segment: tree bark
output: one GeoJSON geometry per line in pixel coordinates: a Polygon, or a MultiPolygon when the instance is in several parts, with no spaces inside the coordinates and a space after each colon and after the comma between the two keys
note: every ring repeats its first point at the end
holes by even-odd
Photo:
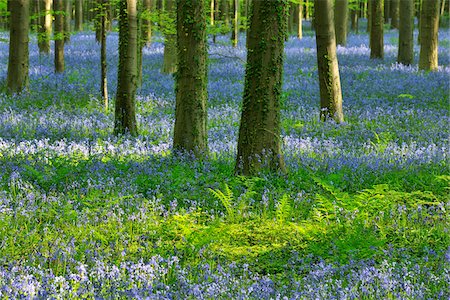
{"type": "Polygon", "coordinates": [[[399,27],[399,10],[400,0],[389,0],[391,1],[390,6],[391,13],[390,11],[391,18],[391,28],[398,29],[399,27]]]}
{"type": "Polygon", "coordinates": [[[300,0],[299,4],[298,5],[298,22],[297,35],[298,39],[302,39],[303,37],[302,22],[303,24],[303,0],[300,0]]]}
{"type": "Polygon", "coordinates": [[[38,33],[38,44],[39,52],[47,54],[50,53],[50,38],[52,30],[52,15],[51,11],[52,7],[52,0],[38,0],[40,8],[40,25],[38,33]]]}
{"type": "Polygon", "coordinates": [[[151,42],[152,34],[152,23],[150,19],[150,15],[152,11],[152,0],[143,0],[144,13],[144,17],[142,21],[141,36],[141,41],[148,46],[150,46],[151,42]]]}
{"type": "Polygon", "coordinates": [[[288,0],[273,0],[271,1],[252,1],[250,21],[250,25],[247,35],[247,58],[242,113],[239,132],[235,173],[246,175],[254,175],[264,169],[285,172],[285,165],[281,150],[280,100],[282,91],[282,78],[284,54],[284,45],[286,33],[286,15],[288,11],[288,0]]]}
{"type": "Polygon", "coordinates": [[[53,0],[53,8],[55,16],[54,33],[54,37],[55,43],[54,41],[55,57],[54,56],[55,71],[56,73],[60,73],[64,72],[65,67],[64,54],[64,40],[65,36],[64,29],[64,5],[63,0],[53,0]]]}
{"type": "Polygon", "coordinates": [[[83,0],[75,0],[75,31],[82,31],[83,29],[83,0]]]}
{"type": "Polygon", "coordinates": [[[315,0],[316,14],[316,35],[317,57],[320,91],[320,108],[321,106],[320,119],[323,121],[331,119],[338,123],[344,122],[344,118],[342,106],[342,96],[339,72],[337,56],[336,55],[336,43],[333,20],[332,0],[315,0]]]}
{"type": "Polygon", "coordinates": [[[384,22],[385,24],[389,24],[390,22],[390,18],[391,4],[391,0],[384,0],[384,22]]]}
{"type": "Polygon", "coordinates": [[[239,0],[231,0],[232,2],[233,13],[232,30],[231,40],[232,40],[233,47],[237,47],[238,43],[239,29],[239,0]]]}
{"type": "Polygon", "coordinates": [[[384,23],[383,14],[383,0],[371,0],[371,17],[372,23],[371,21],[370,40],[370,47],[371,49],[370,58],[384,58],[384,40],[383,27],[384,23]]]}
{"type": "MultiPolygon", "coordinates": [[[[165,24],[164,35],[164,47],[163,64],[161,72],[165,74],[172,74],[176,72],[177,66],[177,37],[174,28],[172,28],[172,23],[168,24],[165,24]]],[[[166,0],[166,12],[170,20],[176,20],[176,8],[173,0],[166,0]]]]}
{"type": "Polygon", "coordinates": [[[414,0],[401,0],[400,3],[400,12],[399,35],[399,42],[398,55],[397,62],[406,65],[412,65],[414,58],[413,46],[414,46],[413,34],[414,26],[414,0]]]}
{"type": "Polygon", "coordinates": [[[177,0],[177,30],[178,68],[175,77],[176,102],[173,146],[174,150],[191,152],[197,156],[201,156],[207,152],[207,62],[206,19],[206,6],[205,1],[181,0],[177,0]]]}
{"type": "Polygon", "coordinates": [[[108,112],[109,108],[108,90],[107,85],[107,58],[106,47],[107,27],[108,19],[107,15],[108,5],[108,0],[101,0],[101,92],[104,104],[105,112],[108,112]]]}
{"type": "Polygon", "coordinates": [[[116,99],[115,112],[115,123],[114,132],[116,135],[128,133],[132,135],[137,135],[137,127],[135,105],[135,98],[137,82],[137,48],[138,44],[137,39],[137,0],[124,0],[119,2],[119,55],[118,78],[116,99]]]}
{"type": "Polygon", "coordinates": [[[64,27],[65,37],[64,41],[67,43],[70,42],[70,34],[72,30],[71,24],[72,16],[72,1],[70,0],[66,0],[64,5],[65,5],[64,27]]]}
{"type": "Polygon", "coordinates": [[[355,7],[351,9],[351,30],[355,32],[356,33],[358,33],[359,21],[359,16],[358,18],[359,12],[359,4],[358,7],[355,7]]]}
{"type": "Polygon", "coordinates": [[[433,71],[438,68],[438,38],[439,16],[439,11],[440,5],[439,0],[422,0],[422,5],[420,25],[420,33],[421,35],[420,46],[419,69],[424,70],[428,70],[433,71]]]}
{"type": "Polygon", "coordinates": [[[346,46],[347,42],[348,19],[348,0],[336,0],[335,3],[335,10],[334,19],[336,39],[336,44],[339,45],[346,46]]]}
{"type": "Polygon", "coordinates": [[[19,93],[28,86],[29,78],[29,52],[28,48],[29,36],[29,0],[17,0],[10,2],[10,32],[9,55],[7,75],[7,85],[9,93],[19,93]]]}

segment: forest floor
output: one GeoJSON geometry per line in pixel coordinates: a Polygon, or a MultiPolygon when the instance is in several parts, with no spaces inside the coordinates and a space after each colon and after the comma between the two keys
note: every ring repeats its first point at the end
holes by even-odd
{"type": "MultiPolygon", "coordinates": [[[[243,38],[236,49],[231,47],[228,37],[221,36],[210,46],[208,122],[210,154],[201,160],[171,154],[175,102],[172,76],[161,74],[163,45],[158,37],[144,50],[143,83],[137,94],[139,137],[116,137],[112,134],[114,115],[112,106],[105,112],[100,95],[100,50],[92,32],[74,34],[66,48],[66,72],[60,76],[53,73],[53,56],[39,55],[34,35],[30,45],[30,90],[14,97],[0,92],[0,298],[64,298],[237,299],[431,299],[449,299],[449,212],[449,127],[450,31],[439,31],[439,70],[435,72],[417,71],[418,49],[415,45],[415,64],[409,67],[396,64],[398,32],[390,29],[385,34],[385,60],[370,60],[367,33],[350,34],[347,47],[337,47],[344,102],[345,124],[319,123],[319,86],[317,76],[315,41],[311,31],[306,30],[304,39],[291,38],[287,41],[282,104],[282,127],[283,151],[289,172],[285,175],[261,173],[258,177],[246,178],[233,176],[246,56],[243,38]]],[[[117,32],[108,36],[109,91],[114,99],[117,74],[117,32]]],[[[9,45],[0,44],[0,78],[6,78],[9,45]]]]}

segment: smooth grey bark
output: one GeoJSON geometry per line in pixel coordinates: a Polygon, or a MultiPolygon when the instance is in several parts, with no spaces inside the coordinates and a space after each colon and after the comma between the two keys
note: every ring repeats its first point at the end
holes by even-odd
{"type": "Polygon", "coordinates": [[[420,44],[419,69],[424,70],[428,70],[432,71],[437,70],[438,66],[438,34],[440,6],[439,0],[422,0],[422,8],[420,16],[421,17],[420,24],[420,31],[421,37],[420,44]]]}
{"type": "Polygon", "coordinates": [[[370,0],[371,8],[371,19],[370,42],[370,47],[371,49],[370,58],[384,58],[384,32],[383,27],[384,23],[383,14],[383,0],[370,0]]]}
{"type": "Polygon", "coordinates": [[[40,25],[38,31],[38,44],[39,52],[47,54],[50,53],[50,38],[52,31],[52,12],[51,14],[52,6],[52,0],[38,0],[40,10],[40,14],[39,21],[40,25]]]}
{"type": "Polygon", "coordinates": [[[83,29],[83,0],[75,0],[75,31],[82,31],[83,29]]]}

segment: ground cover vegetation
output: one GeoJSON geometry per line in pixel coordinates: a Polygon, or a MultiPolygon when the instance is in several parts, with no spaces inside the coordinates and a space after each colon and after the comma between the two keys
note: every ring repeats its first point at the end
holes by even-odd
{"type": "MultiPolygon", "coordinates": [[[[171,150],[175,112],[174,77],[160,72],[163,61],[163,37],[157,35],[143,50],[142,86],[136,91],[138,136],[114,135],[114,104],[104,111],[100,91],[100,51],[93,32],[74,33],[65,47],[65,73],[55,74],[50,56],[40,55],[35,36],[31,37],[29,90],[15,95],[0,93],[0,298],[29,298],[272,299],[449,299],[450,250],[448,228],[450,203],[448,166],[450,45],[450,33],[442,28],[439,32],[439,66],[436,72],[419,71],[417,65],[419,46],[414,46],[415,64],[408,66],[397,64],[398,30],[385,30],[384,60],[370,58],[369,38],[361,21],[360,34],[349,34],[346,46],[337,48],[346,122],[320,121],[315,38],[309,22],[304,22],[303,39],[290,38],[286,43],[281,111],[282,147],[287,173],[283,175],[264,172],[252,177],[235,176],[234,171],[246,56],[245,36],[241,33],[238,47],[232,47],[227,36],[218,35],[208,41],[208,155],[195,159],[187,154],[174,155],[171,150]]],[[[108,78],[117,78],[118,34],[113,31],[107,36],[108,78]]],[[[6,78],[8,45],[0,43],[0,78],[6,78]]],[[[108,80],[108,91],[116,91],[116,80],[108,80]]],[[[1,40],[9,38],[6,33],[1,33],[1,40]]]]}

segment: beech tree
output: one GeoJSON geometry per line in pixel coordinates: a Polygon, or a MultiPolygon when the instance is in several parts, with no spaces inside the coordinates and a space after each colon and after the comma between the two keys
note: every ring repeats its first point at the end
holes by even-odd
{"type": "Polygon", "coordinates": [[[231,0],[232,2],[233,17],[232,24],[232,31],[231,38],[233,46],[233,47],[237,47],[238,43],[239,25],[239,0],[231,0]]]}
{"type": "Polygon", "coordinates": [[[55,16],[54,29],[54,38],[55,42],[54,44],[55,54],[54,58],[55,70],[56,73],[60,73],[64,72],[65,65],[64,56],[64,5],[63,0],[53,0],[53,7],[55,16]]]}
{"type": "Polygon", "coordinates": [[[40,24],[38,30],[38,44],[39,52],[47,54],[50,52],[50,37],[52,30],[52,15],[51,11],[52,7],[52,0],[38,0],[39,12],[40,10],[39,17],[39,22],[40,24]]]}
{"type": "Polygon", "coordinates": [[[383,0],[370,0],[371,10],[371,19],[370,42],[370,47],[371,49],[370,58],[384,58],[384,35],[383,26],[384,22],[383,15],[383,0]]]}
{"type": "Polygon", "coordinates": [[[28,85],[29,79],[29,50],[28,46],[29,40],[29,14],[30,4],[29,0],[14,0],[9,3],[10,13],[10,32],[9,55],[7,75],[7,83],[8,91],[12,93],[19,93],[28,85]]]}
{"type": "Polygon", "coordinates": [[[83,0],[75,0],[75,31],[82,31],[83,29],[83,0]]]}
{"type": "Polygon", "coordinates": [[[282,77],[284,54],[284,45],[286,34],[286,16],[288,9],[288,0],[273,0],[271,1],[251,1],[250,27],[247,33],[247,59],[242,110],[239,132],[236,165],[235,169],[236,173],[246,175],[254,175],[264,168],[275,171],[285,172],[285,165],[281,150],[280,123],[280,100],[282,89],[282,77]]]}
{"type": "MultiPolygon", "coordinates": [[[[335,30],[336,38],[336,44],[344,46],[347,44],[348,17],[348,10],[349,12],[348,4],[348,0],[335,0],[334,26],[335,30]]],[[[320,12],[318,13],[322,13],[324,12],[320,12]]]]}
{"type": "Polygon", "coordinates": [[[439,16],[439,11],[440,5],[439,0],[422,0],[422,4],[420,16],[420,48],[419,65],[419,69],[424,70],[430,70],[432,71],[438,69],[438,38],[439,16]]]}
{"type": "Polygon", "coordinates": [[[398,56],[397,61],[405,65],[409,65],[413,63],[414,57],[413,47],[414,45],[413,35],[414,25],[414,0],[401,0],[400,3],[400,10],[399,33],[399,37],[398,56]]]}
{"type": "Polygon", "coordinates": [[[321,120],[333,119],[338,123],[343,122],[344,118],[342,106],[342,96],[339,72],[337,56],[336,55],[336,45],[335,32],[333,20],[332,0],[315,0],[316,18],[316,35],[317,57],[320,91],[320,105],[321,109],[320,116],[321,120]]]}
{"type": "Polygon", "coordinates": [[[117,89],[115,103],[115,115],[114,134],[121,134],[129,133],[132,135],[137,135],[137,127],[135,105],[135,98],[137,83],[137,57],[138,53],[137,49],[138,45],[137,38],[138,31],[137,26],[137,0],[123,0],[119,2],[119,57],[117,89]]]}
{"type": "Polygon", "coordinates": [[[207,77],[207,52],[206,29],[207,23],[206,18],[205,1],[189,0],[177,0],[177,20],[176,24],[177,32],[177,52],[178,64],[175,76],[176,105],[175,112],[175,124],[174,128],[173,149],[178,150],[192,152],[197,156],[200,156],[207,151],[207,77]]]}
{"type": "Polygon", "coordinates": [[[165,12],[168,17],[164,19],[167,21],[163,23],[164,44],[164,51],[163,60],[162,73],[168,74],[172,74],[176,71],[177,63],[177,41],[176,30],[173,25],[173,20],[175,20],[176,10],[174,0],[166,0],[165,5],[166,3],[165,12]]]}
{"type": "Polygon", "coordinates": [[[399,29],[399,22],[400,6],[400,2],[405,1],[403,0],[390,0],[390,10],[391,24],[391,28],[399,29]]]}
{"type": "Polygon", "coordinates": [[[72,1],[70,0],[65,0],[64,3],[65,12],[64,19],[64,30],[65,34],[64,36],[64,40],[67,44],[70,40],[70,33],[72,30],[71,21],[72,23],[72,1]]]}

